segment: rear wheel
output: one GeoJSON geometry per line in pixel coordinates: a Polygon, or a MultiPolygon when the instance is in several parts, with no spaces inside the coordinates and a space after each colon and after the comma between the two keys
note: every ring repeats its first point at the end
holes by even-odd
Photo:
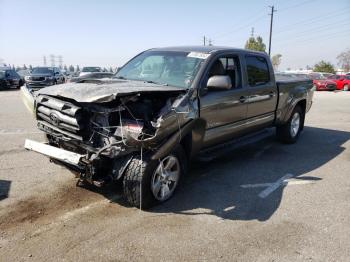
{"type": "Polygon", "coordinates": [[[303,112],[300,106],[296,106],[293,111],[291,115],[291,116],[286,124],[279,126],[276,127],[276,134],[279,140],[285,143],[287,143],[291,144],[296,142],[300,134],[302,128],[303,122],[304,117],[303,112]]]}
{"type": "Polygon", "coordinates": [[[187,168],[187,160],[184,152],[181,146],[177,146],[172,152],[165,157],[159,160],[153,160],[149,159],[149,156],[143,156],[142,161],[140,156],[134,156],[125,172],[123,180],[123,189],[126,200],[133,206],[145,209],[166,201],[167,200],[172,197],[179,183],[187,168]]]}
{"type": "Polygon", "coordinates": [[[349,85],[347,84],[346,83],[343,87],[343,91],[348,91],[349,89],[349,85]]]}

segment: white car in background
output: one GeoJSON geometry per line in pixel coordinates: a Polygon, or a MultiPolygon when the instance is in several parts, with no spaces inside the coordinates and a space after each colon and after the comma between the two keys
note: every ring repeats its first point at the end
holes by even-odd
{"type": "Polygon", "coordinates": [[[79,77],[87,74],[94,73],[102,72],[102,68],[100,67],[83,67],[82,71],[80,72],[79,77]]]}

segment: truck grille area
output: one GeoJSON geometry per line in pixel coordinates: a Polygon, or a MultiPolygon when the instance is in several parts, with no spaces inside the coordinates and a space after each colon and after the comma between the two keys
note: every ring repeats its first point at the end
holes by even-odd
{"type": "Polygon", "coordinates": [[[32,76],[31,79],[33,81],[44,81],[45,79],[45,77],[36,77],[32,76]]]}
{"type": "Polygon", "coordinates": [[[37,99],[36,111],[38,122],[38,127],[43,130],[50,133],[54,134],[58,134],[62,136],[67,136],[74,139],[83,140],[84,132],[84,127],[83,123],[84,113],[81,107],[75,105],[71,103],[46,96],[39,96],[37,99]]]}

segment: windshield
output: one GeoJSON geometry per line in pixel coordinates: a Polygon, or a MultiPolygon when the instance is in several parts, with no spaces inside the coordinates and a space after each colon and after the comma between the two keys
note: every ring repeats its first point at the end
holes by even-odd
{"type": "Polygon", "coordinates": [[[40,68],[33,68],[32,73],[33,74],[53,74],[53,70],[49,68],[42,68],[38,67],[40,68]]]}
{"type": "Polygon", "coordinates": [[[82,72],[100,72],[101,70],[101,68],[99,67],[84,67],[82,70],[82,72]]]}
{"type": "Polygon", "coordinates": [[[4,71],[0,71],[0,79],[6,78],[5,77],[5,72],[4,71]]]}
{"type": "Polygon", "coordinates": [[[137,80],[157,83],[160,84],[176,86],[177,87],[188,88],[191,84],[200,66],[203,59],[195,57],[190,57],[188,52],[158,51],[147,51],[130,60],[115,76],[116,78],[120,78],[132,80],[137,80]]]}

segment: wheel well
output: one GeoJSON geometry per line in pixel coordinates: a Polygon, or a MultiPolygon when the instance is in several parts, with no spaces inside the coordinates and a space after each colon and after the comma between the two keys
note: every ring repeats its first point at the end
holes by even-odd
{"type": "Polygon", "coordinates": [[[302,100],[300,101],[296,104],[296,108],[298,105],[302,110],[303,113],[302,118],[302,124],[301,129],[305,128],[304,127],[305,116],[306,110],[306,100],[302,100]]]}
{"type": "Polygon", "coordinates": [[[190,159],[191,155],[192,147],[192,132],[189,132],[186,136],[182,138],[180,144],[183,148],[186,155],[187,159],[190,159]]]}
{"type": "Polygon", "coordinates": [[[296,106],[300,106],[303,112],[303,115],[305,115],[306,107],[306,100],[303,100],[299,101],[296,105],[296,106]]]}

